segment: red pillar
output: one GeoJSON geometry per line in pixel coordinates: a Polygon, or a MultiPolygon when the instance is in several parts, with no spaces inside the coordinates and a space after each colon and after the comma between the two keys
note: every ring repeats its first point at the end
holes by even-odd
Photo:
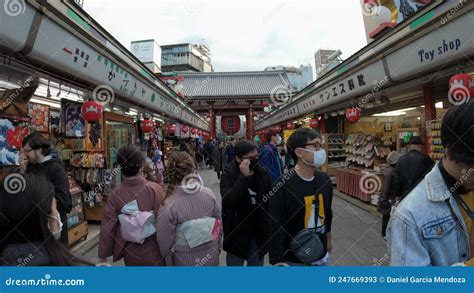
{"type": "Polygon", "coordinates": [[[249,108],[248,112],[246,116],[246,133],[247,139],[253,140],[252,139],[254,134],[254,113],[252,104],[249,104],[249,108]]]}
{"type": "MultiPolygon", "coordinates": [[[[427,84],[423,86],[424,107],[425,106],[424,110],[425,112],[425,127],[428,126],[427,122],[436,119],[435,94],[435,90],[433,85],[431,84],[427,84]]],[[[427,128],[425,131],[425,153],[428,154],[430,153],[429,134],[429,132],[427,128]]]]}
{"type": "MultiPolygon", "coordinates": [[[[322,134],[325,134],[326,132],[325,118],[324,115],[321,115],[321,119],[319,121],[320,129],[322,134]]],[[[317,116],[314,117],[317,119],[317,116]]]]}
{"type": "Polygon", "coordinates": [[[210,139],[212,139],[216,138],[216,118],[212,103],[211,105],[210,103],[209,107],[209,111],[210,125],[210,139]]]}

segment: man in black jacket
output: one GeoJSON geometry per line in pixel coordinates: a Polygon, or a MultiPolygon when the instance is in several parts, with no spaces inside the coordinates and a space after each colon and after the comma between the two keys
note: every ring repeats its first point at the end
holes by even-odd
{"type": "Polygon", "coordinates": [[[60,241],[68,245],[67,213],[71,211],[72,206],[72,202],[69,190],[69,184],[67,174],[62,162],[58,157],[57,151],[51,148],[49,141],[44,136],[36,132],[35,133],[28,135],[23,141],[22,157],[26,157],[28,164],[20,167],[24,171],[42,175],[54,185],[55,195],[57,206],[63,226],[60,237],[60,241]]]}
{"type": "Polygon", "coordinates": [[[407,148],[408,152],[402,156],[400,158],[397,163],[393,181],[394,179],[393,185],[395,188],[394,192],[396,197],[397,202],[404,198],[424,177],[432,168],[435,163],[430,157],[422,153],[423,145],[420,137],[416,136],[411,139],[407,148]]]}
{"type": "Polygon", "coordinates": [[[333,214],[332,207],[333,188],[332,183],[328,175],[317,170],[326,162],[326,153],[323,148],[320,134],[314,130],[307,128],[298,128],[289,138],[287,142],[287,150],[296,163],[295,168],[288,173],[279,178],[268,195],[269,203],[269,209],[272,221],[270,248],[270,264],[304,265],[302,261],[290,249],[290,244],[297,234],[305,229],[313,229],[318,235],[324,248],[315,258],[319,258],[310,265],[327,265],[329,261],[329,254],[332,250],[331,230],[333,214]]]}
{"type": "Polygon", "coordinates": [[[222,198],[222,213],[224,232],[224,238],[223,249],[227,252],[226,261],[228,266],[243,266],[246,259],[248,266],[263,266],[264,256],[268,251],[269,223],[267,209],[267,201],[262,198],[269,192],[271,185],[271,180],[264,168],[258,165],[258,157],[257,146],[254,142],[247,140],[241,140],[235,146],[235,158],[228,166],[221,176],[220,186],[222,198]]]}

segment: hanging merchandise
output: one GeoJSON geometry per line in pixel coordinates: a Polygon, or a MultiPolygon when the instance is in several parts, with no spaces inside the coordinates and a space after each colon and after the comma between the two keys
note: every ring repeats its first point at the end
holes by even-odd
{"type": "Polygon", "coordinates": [[[142,131],[146,133],[148,132],[152,132],[154,127],[154,125],[153,121],[148,119],[144,119],[141,123],[141,127],[142,131]]]}
{"type": "Polygon", "coordinates": [[[171,125],[168,125],[167,129],[168,135],[173,136],[176,130],[176,126],[173,124],[169,124],[171,125]]]}
{"type": "Polygon", "coordinates": [[[0,153],[1,151],[0,165],[19,165],[19,152],[22,146],[22,142],[25,137],[30,133],[30,124],[29,120],[22,117],[2,117],[0,120],[0,153]]]}
{"type": "Polygon", "coordinates": [[[348,108],[350,109],[346,109],[345,115],[348,122],[351,123],[357,123],[359,120],[361,116],[361,111],[355,108],[348,108]]]}
{"type": "Polygon", "coordinates": [[[82,105],[81,109],[81,113],[84,119],[85,120],[91,123],[99,121],[102,117],[102,106],[101,104],[94,101],[87,101],[82,105]]]}
{"type": "Polygon", "coordinates": [[[470,75],[465,73],[460,73],[462,74],[457,74],[451,77],[449,81],[449,86],[448,99],[453,105],[457,105],[462,104],[468,101],[472,97],[474,97],[474,81],[470,75]]]}
{"type": "Polygon", "coordinates": [[[309,124],[311,128],[315,129],[316,128],[319,126],[319,120],[317,118],[313,118],[310,120],[310,124],[309,124]]]}
{"type": "Polygon", "coordinates": [[[189,129],[189,126],[185,125],[184,126],[183,125],[181,129],[182,133],[186,134],[187,132],[188,134],[189,129]]]}

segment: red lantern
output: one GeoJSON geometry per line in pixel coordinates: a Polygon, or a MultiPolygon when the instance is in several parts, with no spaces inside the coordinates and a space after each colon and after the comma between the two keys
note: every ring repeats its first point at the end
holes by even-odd
{"type": "Polygon", "coordinates": [[[286,126],[286,127],[288,130],[292,130],[294,127],[294,126],[293,122],[288,122],[286,126]]]}
{"type": "Polygon", "coordinates": [[[354,123],[358,122],[361,116],[361,111],[355,108],[348,108],[350,109],[346,109],[346,118],[349,123],[354,123]]]}
{"type": "Polygon", "coordinates": [[[274,127],[274,129],[277,133],[281,133],[282,129],[281,126],[278,125],[274,127]]]}
{"type": "Polygon", "coordinates": [[[198,136],[202,136],[203,135],[203,131],[202,130],[198,130],[198,133],[197,131],[198,136]]]}
{"type": "Polygon", "coordinates": [[[153,121],[148,119],[144,119],[141,123],[141,128],[143,132],[149,132],[153,131],[153,125],[154,127],[153,121]]]}
{"type": "Polygon", "coordinates": [[[457,74],[451,77],[449,81],[449,90],[448,97],[451,103],[456,105],[457,104],[461,104],[467,101],[469,98],[474,96],[474,82],[469,74],[461,73],[463,74],[457,74]]]}
{"type": "Polygon", "coordinates": [[[101,104],[94,101],[87,101],[82,105],[81,110],[82,115],[86,121],[91,122],[99,121],[102,117],[102,106],[101,104]]]}
{"type": "Polygon", "coordinates": [[[176,126],[174,124],[170,124],[169,126],[168,124],[167,130],[169,134],[174,134],[176,130],[176,126]]]}
{"type": "Polygon", "coordinates": [[[315,129],[316,128],[319,126],[319,120],[317,118],[313,118],[310,120],[310,124],[309,124],[311,128],[315,129]]]}
{"type": "Polygon", "coordinates": [[[181,127],[183,128],[181,129],[182,133],[186,134],[186,132],[187,134],[189,130],[189,126],[185,125],[181,127]]]}
{"type": "Polygon", "coordinates": [[[232,135],[236,133],[240,130],[240,118],[237,116],[223,116],[221,119],[221,127],[224,133],[232,135]]]}
{"type": "Polygon", "coordinates": [[[198,129],[194,128],[192,128],[191,132],[194,136],[195,135],[198,133],[198,129]]]}
{"type": "Polygon", "coordinates": [[[162,127],[161,126],[160,122],[156,121],[155,123],[155,127],[158,128],[162,127]]]}

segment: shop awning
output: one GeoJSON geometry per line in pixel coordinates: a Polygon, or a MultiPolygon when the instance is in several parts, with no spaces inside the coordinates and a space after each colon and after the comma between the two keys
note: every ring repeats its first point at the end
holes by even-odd
{"type": "Polygon", "coordinates": [[[79,7],[73,3],[65,1],[38,1],[28,0],[20,3],[19,13],[0,8],[0,47],[5,54],[2,59],[4,63],[10,63],[8,56],[12,53],[25,59],[25,61],[33,66],[70,80],[77,81],[88,85],[91,89],[99,87],[111,89],[115,97],[145,108],[176,120],[207,131],[209,127],[207,121],[195,112],[136,58],[79,7]]]}
{"type": "MultiPolygon", "coordinates": [[[[457,13],[446,18],[447,14],[456,2],[444,2],[440,4],[438,1],[415,17],[396,28],[390,33],[365,47],[332,70],[295,95],[292,101],[284,105],[257,123],[254,129],[258,130],[300,117],[313,112],[323,113],[328,109],[337,105],[352,104],[356,106],[362,102],[375,98],[380,90],[405,83],[419,77],[458,65],[458,61],[467,60],[474,55],[474,41],[471,28],[474,27],[474,19],[473,15],[474,3],[466,4],[457,13]]],[[[468,67],[473,64],[468,62],[468,67]]]]}

